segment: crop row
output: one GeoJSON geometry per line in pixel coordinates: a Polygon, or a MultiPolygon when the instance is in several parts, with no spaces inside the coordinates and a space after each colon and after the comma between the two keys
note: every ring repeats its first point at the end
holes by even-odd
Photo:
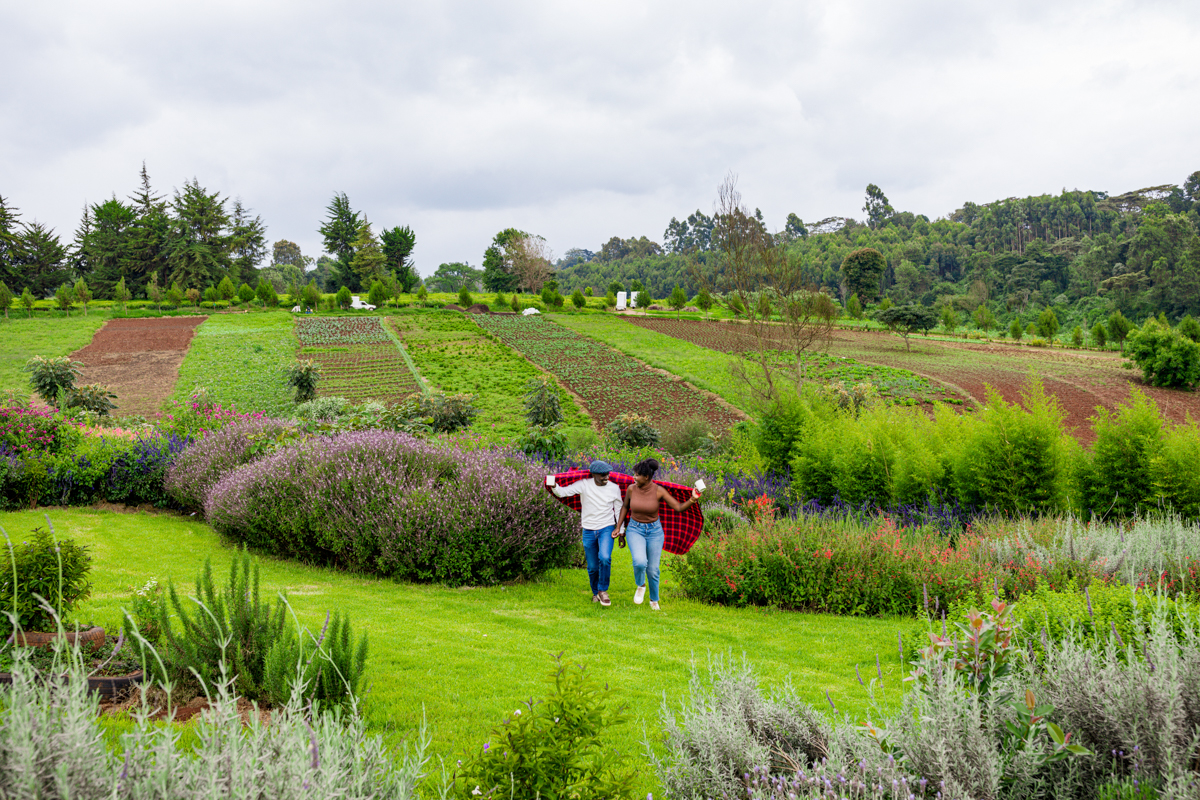
{"type": "Polygon", "coordinates": [[[355,344],[368,344],[389,342],[390,338],[382,326],[378,317],[368,316],[364,317],[302,317],[297,320],[295,334],[303,347],[313,346],[355,344]]]}
{"type": "Polygon", "coordinates": [[[420,390],[419,385],[399,350],[386,334],[383,343],[349,345],[338,347],[301,348],[301,358],[311,358],[319,365],[321,372],[318,389],[320,396],[342,396],[354,403],[372,400],[388,403],[402,398],[420,390]]]}
{"type": "MultiPolygon", "coordinates": [[[[881,396],[899,404],[908,404],[937,400],[959,401],[955,393],[928,379],[903,369],[881,365],[861,363],[852,358],[811,351],[802,355],[802,365],[808,377],[825,382],[869,383],[875,386],[881,396]]],[[[625,317],[629,323],[715,351],[734,354],[750,352],[758,349],[757,339],[742,325],[732,323],[645,317],[625,317]]],[[[784,344],[780,330],[775,339],[768,341],[768,347],[784,350],[784,344]]],[[[787,356],[780,352],[781,359],[787,356]]]]}
{"type": "Polygon", "coordinates": [[[648,416],[660,426],[668,426],[690,417],[703,417],[715,427],[725,428],[737,421],[738,417],[718,402],[677,379],[653,371],[632,358],[596,341],[538,317],[498,316],[479,315],[475,321],[506,344],[521,352],[535,364],[557,376],[564,385],[582,399],[590,414],[602,426],[623,412],[634,412],[648,416]]]}

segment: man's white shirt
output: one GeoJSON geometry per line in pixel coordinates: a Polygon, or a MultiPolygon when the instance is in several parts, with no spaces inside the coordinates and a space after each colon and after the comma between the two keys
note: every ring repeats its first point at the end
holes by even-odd
{"type": "Polygon", "coordinates": [[[552,487],[554,493],[560,497],[580,495],[581,504],[582,528],[586,530],[598,530],[615,524],[623,502],[620,487],[612,481],[603,486],[597,485],[592,477],[587,477],[565,487],[556,485],[552,487]]]}

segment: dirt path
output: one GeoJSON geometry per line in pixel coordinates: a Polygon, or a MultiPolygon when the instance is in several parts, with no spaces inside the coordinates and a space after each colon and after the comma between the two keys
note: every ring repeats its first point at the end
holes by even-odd
{"type": "Polygon", "coordinates": [[[109,320],[95,335],[90,344],[71,354],[71,358],[85,364],[79,384],[103,384],[117,395],[118,414],[140,414],[148,417],[157,413],[162,403],[171,396],[178,378],[179,368],[197,328],[207,318],[202,316],[120,319],[109,320]]]}

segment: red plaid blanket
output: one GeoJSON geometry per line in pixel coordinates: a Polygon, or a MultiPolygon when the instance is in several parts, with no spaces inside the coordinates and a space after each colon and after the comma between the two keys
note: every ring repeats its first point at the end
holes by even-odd
{"type": "MultiPolygon", "coordinates": [[[[703,524],[703,515],[699,504],[693,504],[682,513],[676,512],[665,504],[660,504],[660,518],[665,534],[664,551],[675,554],[685,554],[699,538],[703,524]]],[[[591,477],[590,471],[582,469],[576,469],[555,475],[557,485],[565,487],[579,480],[591,477]]],[[[692,488],[664,481],[654,481],[669,492],[681,503],[691,496],[692,488]]],[[[551,486],[545,486],[546,491],[558,501],[577,511],[581,511],[581,502],[578,495],[559,497],[553,493],[551,486]]],[[[634,483],[634,479],[622,473],[611,472],[608,479],[620,487],[623,498],[628,486],[634,483]]]]}

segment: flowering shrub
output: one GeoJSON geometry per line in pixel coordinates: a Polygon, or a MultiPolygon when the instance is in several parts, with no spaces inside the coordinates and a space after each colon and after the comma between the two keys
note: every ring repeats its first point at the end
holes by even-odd
{"type": "Polygon", "coordinates": [[[209,401],[203,390],[198,390],[185,404],[174,400],[161,417],[160,428],[181,437],[200,438],[213,431],[235,423],[267,419],[263,412],[240,412],[233,406],[226,408],[219,403],[209,401]]]}
{"type": "MultiPolygon", "coordinates": [[[[467,454],[452,446],[435,444],[406,434],[377,431],[359,431],[292,442],[266,457],[227,473],[208,493],[204,508],[208,521],[220,532],[269,552],[395,577],[452,584],[485,584],[534,576],[548,568],[568,565],[578,531],[571,513],[541,491],[542,468],[505,451],[481,450],[467,454]]],[[[184,457],[171,475],[215,475],[215,458],[191,468],[184,457]]],[[[188,486],[199,486],[203,480],[190,479],[188,486]]]]}
{"type": "Polygon", "coordinates": [[[54,413],[47,409],[36,409],[19,406],[0,407],[0,452],[19,455],[31,452],[58,452],[66,442],[72,441],[73,427],[56,419],[54,413]]]}
{"type": "Polygon", "coordinates": [[[774,521],[767,505],[753,502],[743,505],[745,515],[758,522],[699,540],[685,557],[669,562],[687,595],[707,601],[733,605],[772,605],[792,609],[856,615],[914,614],[927,599],[943,608],[981,599],[994,588],[999,573],[990,565],[977,563],[969,549],[953,547],[934,530],[898,528],[888,516],[865,524],[852,520],[802,518],[774,521]]]}
{"type": "Polygon", "coordinates": [[[165,490],[183,508],[202,509],[209,491],[220,479],[236,468],[253,460],[261,455],[260,437],[269,437],[289,428],[291,423],[285,420],[262,418],[251,418],[237,421],[212,431],[184,451],[174,462],[166,475],[165,490]]]}

